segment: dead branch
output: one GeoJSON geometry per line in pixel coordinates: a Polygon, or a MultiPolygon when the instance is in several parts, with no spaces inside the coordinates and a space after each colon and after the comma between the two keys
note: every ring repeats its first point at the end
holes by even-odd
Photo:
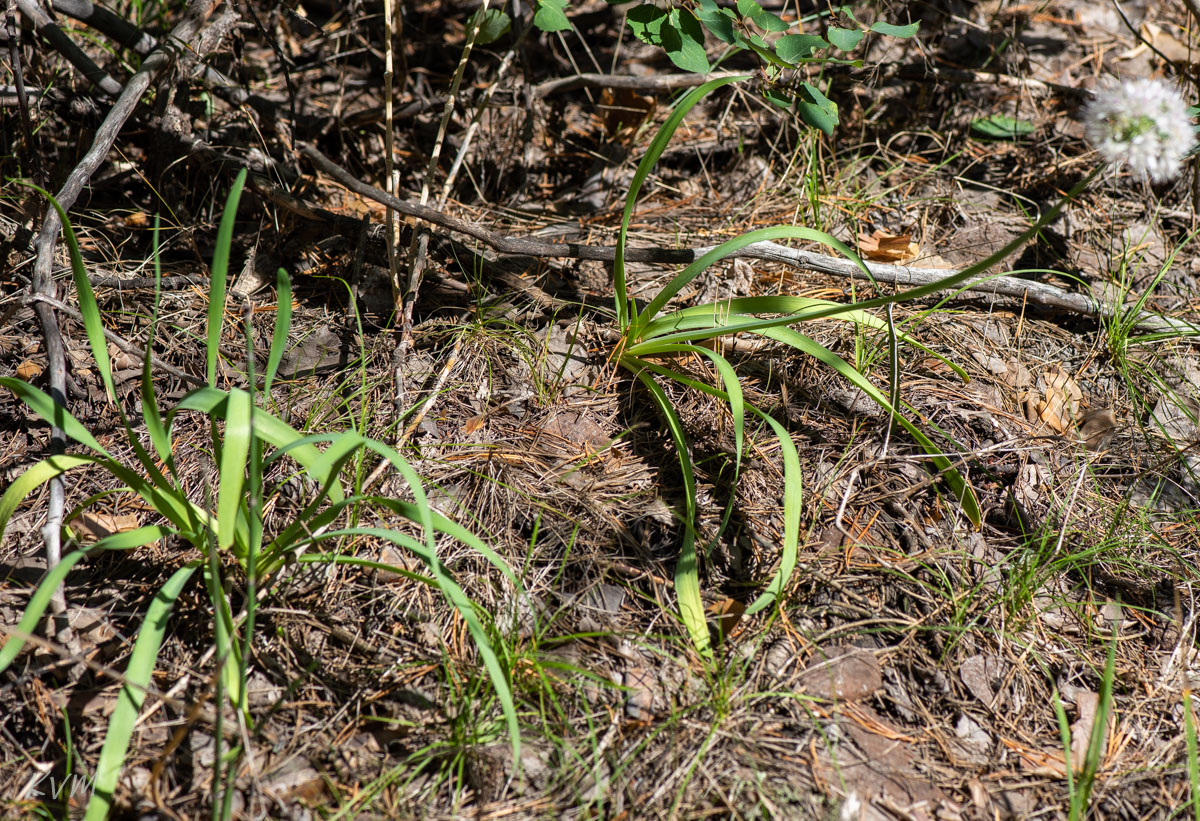
{"type": "Polygon", "coordinates": [[[121,93],[121,85],[92,61],[62,30],[45,11],[40,8],[34,0],[16,0],[17,5],[23,15],[31,22],[37,33],[91,82],[109,96],[115,96],[121,93]]]}
{"type": "Polygon", "coordinates": [[[65,14],[96,29],[117,43],[123,48],[131,49],[142,56],[150,53],[157,45],[157,39],[104,7],[95,5],[88,0],[53,0],[52,6],[55,11],[65,14]]]}
{"type": "MultiPolygon", "coordinates": [[[[157,48],[159,43],[157,38],[103,7],[94,4],[88,0],[52,0],[53,9],[90,26],[114,41],[123,48],[130,49],[143,56],[157,48]]],[[[247,101],[252,97],[246,90],[239,87],[236,82],[211,66],[201,62],[193,73],[206,82],[223,98],[237,106],[247,101]]],[[[223,38],[227,32],[215,32],[212,36],[223,38]]],[[[255,102],[265,102],[259,98],[255,102]]]]}
{"type": "MultiPolygon", "coordinates": [[[[356,179],[310,145],[301,150],[320,170],[354,192],[388,206],[405,215],[426,221],[480,241],[500,253],[526,256],[611,261],[615,255],[615,247],[550,242],[505,236],[422,205],[401,200],[356,179]]],[[[752,258],[780,262],[802,269],[844,278],[867,279],[909,287],[926,285],[958,274],[956,269],[933,269],[865,262],[870,278],[851,260],[766,242],[749,245],[732,254],[728,258],[752,258]]],[[[1105,303],[1087,295],[1073,293],[1051,285],[1004,275],[994,276],[985,274],[955,289],[991,297],[1013,298],[1043,307],[1088,316],[1112,318],[1122,314],[1124,306],[1105,303]]],[[[688,265],[717,246],[706,246],[693,249],[628,248],[625,260],[632,261],[688,265]]],[[[1146,330],[1196,335],[1200,327],[1187,322],[1142,311],[1135,324],[1146,330]]]]}
{"type": "MultiPolygon", "coordinates": [[[[1087,89],[999,73],[968,69],[940,67],[922,63],[887,63],[879,65],[870,70],[868,76],[884,81],[894,79],[922,82],[991,85],[1046,94],[1054,93],[1073,99],[1085,97],[1090,93],[1087,89]]],[[[862,70],[853,70],[852,73],[862,75],[862,70]]]]}
{"type": "Polygon", "coordinates": [[[24,84],[20,44],[21,40],[21,30],[14,11],[9,7],[4,15],[3,24],[9,49],[10,62],[14,83],[14,88],[22,134],[25,160],[29,165],[35,178],[40,184],[44,184],[45,176],[33,138],[33,132],[30,119],[28,94],[24,84]]]}
{"type": "MultiPolygon", "coordinates": [[[[175,27],[167,41],[169,45],[150,54],[130,80],[97,130],[92,146],[57,193],[56,199],[64,211],[69,210],[83,188],[102,164],[124,124],[133,112],[152,79],[175,60],[181,46],[188,46],[201,30],[215,4],[215,0],[191,0],[183,20],[175,27]]],[[[49,207],[35,243],[37,254],[30,285],[31,298],[46,342],[50,395],[57,402],[66,405],[66,371],[64,346],[53,308],[45,299],[55,300],[56,292],[52,272],[55,250],[62,225],[56,209],[49,207]]],[[[61,531],[64,512],[64,494],[61,479],[55,477],[50,484],[47,520],[43,532],[47,553],[47,568],[52,568],[61,560],[61,531]]],[[[51,433],[50,450],[52,454],[64,453],[66,445],[65,433],[55,425],[51,433]]],[[[60,589],[54,596],[53,609],[56,614],[65,613],[65,600],[60,589]]]]}
{"type": "MultiPolygon", "coordinates": [[[[1054,93],[1073,98],[1081,97],[1089,94],[1085,89],[1006,74],[966,69],[938,67],[922,63],[887,63],[876,65],[869,70],[869,77],[880,81],[897,80],[940,83],[993,85],[1047,94],[1054,93]]],[[[581,88],[626,89],[648,93],[674,90],[697,86],[714,79],[748,75],[745,71],[687,75],[655,75],[643,76],[584,73],[543,82],[533,87],[531,92],[534,97],[544,97],[581,88]]],[[[848,67],[825,67],[825,74],[846,74],[862,77],[864,70],[848,67]]]]}
{"type": "Polygon", "coordinates": [[[646,92],[667,91],[698,86],[710,80],[747,75],[743,72],[713,72],[706,74],[682,74],[638,76],[595,73],[584,73],[543,82],[533,87],[531,93],[533,97],[545,97],[571,90],[582,88],[597,88],[626,89],[646,92]]]}

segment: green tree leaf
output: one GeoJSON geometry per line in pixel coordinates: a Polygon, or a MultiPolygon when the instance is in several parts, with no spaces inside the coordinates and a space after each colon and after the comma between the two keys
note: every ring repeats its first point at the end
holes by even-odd
{"type": "Polygon", "coordinates": [[[627,23],[634,34],[638,39],[650,45],[664,46],[662,30],[669,16],[667,11],[650,4],[644,4],[631,9],[627,15],[627,23]]]}
{"type": "Polygon", "coordinates": [[[763,10],[752,17],[753,22],[761,28],[766,31],[772,32],[785,31],[789,28],[789,24],[773,13],[763,10]]]}
{"type": "Polygon", "coordinates": [[[843,15],[857,26],[862,26],[854,15],[852,8],[848,5],[844,5],[834,10],[834,13],[843,15]]]}
{"type": "Polygon", "coordinates": [[[674,41],[666,49],[668,57],[681,69],[696,73],[706,73],[711,69],[704,47],[704,30],[697,19],[687,10],[673,9],[670,13],[668,25],[664,26],[664,40],[668,39],[668,33],[674,34],[673,40],[678,37],[678,45],[674,41]]]}
{"type": "Polygon", "coordinates": [[[763,90],[764,97],[773,104],[782,109],[786,110],[790,110],[795,100],[793,98],[777,88],[766,86],[763,90]]]}
{"type": "Polygon", "coordinates": [[[845,51],[851,51],[858,45],[865,36],[865,32],[859,30],[830,27],[826,33],[829,43],[840,50],[845,51]]]}
{"type": "Polygon", "coordinates": [[[538,9],[534,17],[534,25],[542,31],[549,32],[567,30],[571,27],[564,11],[569,0],[538,0],[538,9]]]}
{"type": "Polygon", "coordinates": [[[775,44],[775,49],[778,56],[785,61],[794,63],[799,60],[811,57],[815,50],[827,48],[829,44],[824,38],[815,35],[805,34],[794,34],[781,37],[775,44]]]}
{"type": "Polygon", "coordinates": [[[484,45],[494,42],[511,30],[511,17],[500,9],[486,9],[475,40],[477,45],[484,45]]]}
{"type": "Polygon", "coordinates": [[[734,44],[736,39],[734,28],[737,23],[737,16],[729,9],[721,8],[712,0],[700,0],[700,9],[696,15],[700,22],[719,39],[728,44],[734,44]]]}
{"type": "Polygon", "coordinates": [[[994,114],[973,120],[970,125],[973,131],[977,134],[989,139],[1010,140],[1033,133],[1037,127],[1031,122],[1018,120],[1001,114],[994,114]]]}
{"type": "Polygon", "coordinates": [[[810,83],[804,82],[800,89],[797,102],[799,115],[808,124],[819,129],[828,136],[832,135],[834,127],[838,122],[838,110],[836,104],[831,101],[817,88],[810,83]]]}
{"type": "Polygon", "coordinates": [[[921,21],[918,21],[907,25],[900,26],[884,22],[877,22],[872,24],[870,28],[872,32],[899,38],[910,38],[916,35],[921,21]]]}
{"type": "Polygon", "coordinates": [[[753,0],[737,0],[737,11],[739,15],[753,19],[757,15],[763,12],[761,5],[753,0]]]}

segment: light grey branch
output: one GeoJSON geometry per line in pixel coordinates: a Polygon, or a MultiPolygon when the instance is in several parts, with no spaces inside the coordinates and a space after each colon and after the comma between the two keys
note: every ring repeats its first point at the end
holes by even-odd
{"type": "MultiPolygon", "coordinates": [[[[499,253],[544,258],[565,258],[610,261],[615,257],[615,247],[550,242],[506,236],[419,204],[401,200],[358,180],[311,146],[305,145],[301,151],[322,171],[354,192],[392,208],[405,215],[426,221],[480,241],[499,253]]],[[[1036,305],[1083,315],[1109,318],[1119,316],[1127,309],[1123,306],[1112,305],[1086,295],[1073,293],[1051,285],[1009,276],[983,276],[957,288],[988,296],[1024,300],[1036,305]]],[[[846,278],[869,279],[856,264],[847,259],[766,242],[749,245],[729,256],[777,261],[798,268],[846,278]]],[[[954,276],[958,270],[921,268],[866,262],[873,280],[908,287],[921,286],[954,276]]],[[[650,262],[687,265],[712,250],[715,245],[691,249],[627,248],[626,261],[650,262]]],[[[1200,334],[1200,326],[1143,311],[1135,320],[1136,326],[1148,330],[1194,335],[1200,334]]]]}
{"type": "Polygon", "coordinates": [[[151,52],[157,45],[156,38],[102,6],[98,6],[86,0],[53,0],[52,5],[55,10],[87,24],[115,41],[124,48],[133,49],[137,54],[145,55],[151,52]]]}
{"type": "Polygon", "coordinates": [[[121,85],[92,61],[66,34],[34,0],[15,0],[21,12],[33,25],[37,33],[74,66],[91,82],[109,96],[117,96],[121,91],[121,85]]]}

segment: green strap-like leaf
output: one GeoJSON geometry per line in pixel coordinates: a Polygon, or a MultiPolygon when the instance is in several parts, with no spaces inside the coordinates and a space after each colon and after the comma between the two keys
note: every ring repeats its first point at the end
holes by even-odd
{"type": "Polygon", "coordinates": [[[0,536],[1,538],[13,513],[29,494],[49,480],[67,471],[79,466],[95,464],[100,457],[59,454],[40,461],[29,467],[10,483],[0,498],[0,536]]]}
{"type": "Polygon", "coordinates": [[[810,338],[790,328],[770,328],[762,331],[762,335],[784,343],[824,363],[840,374],[863,392],[890,415],[913,436],[930,457],[957,498],[969,520],[978,528],[981,524],[982,514],[972,488],[928,436],[898,409],[894,409],[887,397],[866,378],[842,358],[810,338]]]}
{"type": "Polygon", "coordinates": [[[276,305],[277,304],[275,320],[264,383],[263,393],[269,396],[272,384],[287,346],[292,314],[292,292],[290,279],[283,268],[278,268],[277,273],[276,305]]]}
{"type": "Polygon", "coordinates": [[[145,616],[126,669],[124,681],[109,723],[93,782],[93,794],[86,811],[85,821],[104,821],[112,810],[113,796],[135,726],[166,630],[170,613],[184,586],[196,568],[198,563],[194,562],[176,571],[156,595],[145,616]]]}
{"type": "Polygon", "coordinates": [[[217,497],[218,549],[228,549],[233,543],[236,526],[244,500],[243,491],[251,434],[251,419],[253,411],[253,400],[248,392],[238,389],[229,391],[226,405],[225,426],[218,464],[219,482],[217,497]]]}
{"type": "Polygon", "coordinates": [[[65,242],[67,246],[79,308],[89,345],[110,401],[116,403],[116,398],[107,346],[103,332],[103,321],[82,258],[76,236],[66,213],[54,196],[44,189],[28,183],[24,183],[44,196],[51,204],[60,218],[65,242]]]}
{"type": "MultiPolygon", "coordinates": [[[[253,423],[254,435],[279,448],[291,445],[287,454],[307,470],[321,457],[321,451],[309,444],[295,444],[303,438],[301,434],[277,417],[260,408],[255,408],[253,423]]],[[[169,420],[180,411],[189,410],[223,419],[226,411],[227,392],[206,387],[189,392],[168,415],[169,420]]],[[[332,500],[339,501],[344,497],[341,488],[335,485],[328,491],[332,500]]],[[[320,477],[310,472],[310,477],[319,482],[320,477]]]]}
{"type": "Polygon", "coordinates": [[[666,304],[688,284],[707,268],[718,261],[753,243],[786,239],[800,239],[819,242],[838,251],[855,263],[870,277],[870,272],[851,248],[828,233],[801,226],[778,225],[745,233],[723,243],[712,249],[690,264],[670,281],[642,311],[630,333],[632,340],[639,340],[644,333],[646,325],[665,308],[666,304]]]}
{"type": "MultiPolygon", "coordinates": [[[[483,626],[479,620],[472,602],[452,578],[434,552],[428,552],[423,556],[434,577],[434,582],[447,600],[458,612],[466,623],[494,686],[504,714],[516,760],[520,760],[520,733],[513,696],[506,676],[493,649],[483,626]]],[[[332,537],[368,535],[413,549],[413,540],[406,540],[394,531],[378,528],[351,528],[327,534],[332,537]]]]}
{"type": "Polygon", "coordinates": [[[209,304],[207,314],[206,353],[206,368],[207,380],[210,387],[216,387],[216,366],[223,323],[229,261],[234,225],[236,220],[238,203],[247,177],[247,169],[243,168],[239,173],[228,195],[216,239],[209,291],[209,304]]]}
{"type": "Polygon", "coordinates": [[[684,117],[699,100],[719,87],[743,80],[749,76],[736,76],[711,80],[689,92],[672,110],[666,121],[656,134],[636,170],[627,195],[616,246],[614,264],[614,283],[617,315],[620,329],[626,332],[631,320],[631,306],[627,292],[624,259],[630,221],[642,186],[684,117]]]}
{"type": "Polygon", "coordinates": [[[14,634],[9,635],[0,652],[0,672],[6,669],[16,657],[25,644],[26,636],[33,634],[54,594],[72,568],[86,555],[84,551],[75,551],[62,558],[60,562],[47,572],[32,595],[14,634]]]}
{"type": "Polygon", "coordinates": [[[637,372],[637,377],[647,389],[666,421],[675,444],[681,469],[683,488],[683,538],[675,574],[675,585],[680,617],[697,651],[706,658],[712,658],[711,644],[700,591],[698,560],[695,543],[696,491],[694,473],[685,432],[680,419],[666,394],[646,370],[637,372]]]}
{"type": "MultiPolygon", "coordinates": [[[[791,577],[797,563],[800,522],[802,510],[802,472],[797,452],[789,433],[781,424],[751,403],[747,403],[745,407],[772,427],[780,444],[784,467],[784,539],[781,547],[780,566],[764,591],[747,610],[747,614],[756,613],[768,606],[781,594],[791,577]]],[[[683,374],[653,362],[642,362],[645,369],[674,380],[689,387],[727,401],[732,397],[726,392],[693,379],[683,374]]]]}
{"type": "Polygon", "coordinates": [[[65,407],[55,402],[49,395],[37,388],[21,380],[9,377],[0,377],[0,385],[8,388],[35,413],[48,423],[63,430],[67,436],[105,457],[111,457],[107,450],[101,446],[84,425],[77,420],[65,407]]]}

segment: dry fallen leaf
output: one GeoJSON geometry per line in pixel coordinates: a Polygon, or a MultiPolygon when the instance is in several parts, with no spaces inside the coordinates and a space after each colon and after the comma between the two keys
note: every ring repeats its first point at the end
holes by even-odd
{"type": "Polygon", "coordinates": [[[859,250],[860,254],[870,260],[896,264],[910,261],[920,255],[920,246],[911,240],[911,233],[896,235],[877,229],[870,235],[861,232],[858,236],[859,250]]]}
{"type": "Polygon", "coordinates": [[[1200,50],[1188,46],[1173,35],[1154,23],[1143,23],[1142,28],[1142,33],[1148,43],[1170,61],[1174,63],[1189,64],[1195,64],[1200,61],[1200,50]]]}
{"type": "Polygon", "coordinates": [[[1038,387],[1045,398],[1036,403],[1037,417],[1056,433],[1062,434],[1069,430],[1078,415],[1078,406],[1082,393],[1073,379],[1061,369],[1060,365],[1055,364],[1049,366],[1038,379],[1038,387]]]}
{"type": "Polygon", "coordinates": [[[707,608],[707,621],[715,624],[719,640],[723,642],[731,635],[745,612],[745,604],[735,599],[729,598],[714,603],[707,608]]]}
{"type": "MultiPolygon", "coordinates": [[[[1075,692],[1075,701],[1079,717],[1071,727],[1071,765],[1076,772],[1081,771],[1084,767],[1089,746],[1099,708],[1099,696],[1094,692],[1080,689],[1075,692]]],[[[1107,722],[1101,731],[1102,736],[1099,748],[1103,752],[1106,748],[1106,741],[1109,728],[1107,722]]]]}
{"type": "Polygon", "coordinates": [[[85,511],[72,518],[68,523],[73,529],[81,541],[95,541],[112,534],[129,531],[139,527],[139,520],[136,514],[117,514],[95,513],[85,511]]]}
{"type": "Polygon", "coordinates": [[[25,360],[18,365],[15,372],[17,378],[25,381],[29,381],[37,377],[44,371],[44,367],[39,363],[33,360],[25,360]]]}

